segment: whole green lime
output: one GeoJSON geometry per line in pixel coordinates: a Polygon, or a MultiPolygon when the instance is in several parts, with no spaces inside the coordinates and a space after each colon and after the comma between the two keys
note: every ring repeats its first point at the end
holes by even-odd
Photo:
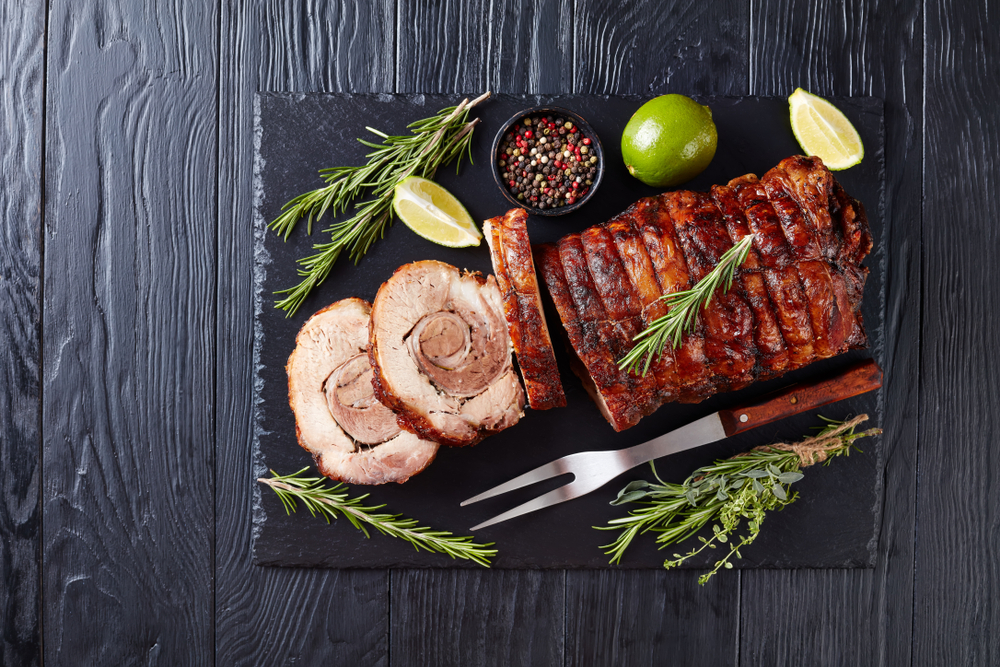
{"type": "Polygon", "coordinates": [[[654,98],[641,106],[627,123],[622,136],[622,155],[630,174],[648,185],[659,187],[675,186],[694,178],[706,168],[714,157],[717,145],[717,132],[710,109],[683,95],[669,94],[654,98]]]}

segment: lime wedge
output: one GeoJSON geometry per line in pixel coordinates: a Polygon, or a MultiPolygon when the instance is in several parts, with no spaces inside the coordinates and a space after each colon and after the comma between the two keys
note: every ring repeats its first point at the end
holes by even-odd
{"type": "Polygon", "coordinates": [[[800,145],[806,154],[820,157],[830,170],[843,170],[860,163],[864,155],[864,148],[858,132],[842,112],[829,102],[798,87],[789,98],[791,124],[793,132],[800,145]]]}
{"type": "Polygon", "coordinates": [[[415,176],[409,176],[397,185],[394,191],[393,206],[396,213],[406,226],[420,236],[437,244],[450,247],[463,247],[479,245],[482,235],[464,206],[446,189],[430,180],[415,176]]]}

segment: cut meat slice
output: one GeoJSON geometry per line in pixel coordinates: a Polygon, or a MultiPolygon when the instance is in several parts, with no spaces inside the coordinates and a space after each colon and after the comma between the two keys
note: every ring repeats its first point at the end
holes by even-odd
{"type": "Polygon", "coordinates": [[[438,261],[423,261],[402,266],[380,287],[373,305],[369,333],[369,358],[374,371],[375,396],[396,414],[398,424],[405,429],[442,444],[454,446],[472,445],[487,435],[517,423],[523,413],[524,393],[512,367],[510,335],[503,314],[501,295],[494,278],[459,272],[457,268],[438,261]]]}
{"type": "Polygon", "coordinates": [[[503,298],[504,313],[507,320],[512,342],[524,382],[530,407],[540,410],[566,406],[566,400],[559,374],[549,332],[542,307],[538,284],[527,231],[527,211],[517,208],[509,211],[503,216],[485,220],[484,233],[490,249],[496,279],[503,298]]]}
{"type": "Polygon", "coordinates": [[[286,367],[289,383],[289,402],[295,417],[299,444],[311,453],[321,473],[335,480],[356,484],[402,483],[425,468],[435,457],[439,445],[399,429],[392,412],[374,398],[372,383],[372,371],[366,354],[370,307],[367,302],[353,298],[337,302],[318,312],[303,325],[286,367]]]}

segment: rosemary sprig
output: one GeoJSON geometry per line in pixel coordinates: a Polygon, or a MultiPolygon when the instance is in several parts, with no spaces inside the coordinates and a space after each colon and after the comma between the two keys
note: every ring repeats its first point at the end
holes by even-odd
{"type": "Polygon", "coordinates": [[[367,156],[366,165],[328,168],[320,171],[326,186],[297,196],[282,207],[282,213],[267,226],[287,239],[302,218],[306,218],[310,234],[313,221],[318,220],[328,211],[334,216],[347,210],[350,204],[367,193],[370,198],[355,204],[351,218],[335,222],[323,231],[330,235],[330,241],[313,244],[314,253],[299,260],[301,281],[298,285],[276,292],[285,296],[275,304],[289,316],[293,315],[313,288],[323,282],[344,249],[356,264],[375,240],[382,237],[391,220],[394,187],[411,174],[431,179],[439,166],[455,160],[459,168],[463,154],[471,157],[471,137],[479,119],[468,120],[469,110],[490,96],[489,91],[471,101],[466,99],[456,106],[443,109],[434,116],[410,123],[408,135],[392,136],[370,127],[365,128],[381,139],[381,144],[359,139],[361,143],[373,149],[367,156]]]}
{"type": "Polygon", "coordinates": [[[615,541],[602,547],[611,558],[611,563],[620,563],[624,553],[635,537],[646,532],[657,533],[656,541],[661,549],[694,536],[711,523],[712,537],[697,536],[702,545],[683,555],[676,553],[663,564],[666,569],[676,567],[707,548],[714,549],[720,544],[729,544],[729,551],[698,582],[704,584],[722,568],[732,569],[732,558],[741,558],[740,549],[755,540],[768,512],[781,509],[795,501],[799,494],[790,490],[790,485],[802,479],[801,468],[849,454],[856,439],[881,433],[879,428],[856,433],[856,426],[868,419],[865,414],[845,422],[823,419],[826,423],[818,434],[799,443],[766,445],[698,469],[681,484],[662,482],[651,463],[658,485],[639,479],[628,484],[611,504],[639,503],[641,508],[596,529],[621,531],[615,541]],[[738,532],[745,520],[746,532],[738,532]]]}
{"type": "Polygon", "coordinates": [[[307,477],[302,475],[309,469],[304,468],[296,473],[282,476],[270,471],[273,477],[256,480],[274,490],[289,514],[297,509],[296,500],[301,501],[313,516],[320,515],[329,523],[331,518],[337,519],[341,513],[356,528],[370,538],[367,525],[388,536],[403,539],[413,544],[417,552],[422,548],[428,551],[446,554],[454,558],[470,560],[489,568],[491,558],[496,556],[498,550],[489,548],[493,543],[481,544],[473,542],[474,538],[470,536],[454,536],[451,532],[439,531],[419,525],[416,520],[396,515],[375,512],[385,505],[364,506],[363,501],[369,494],[350,499],[345,485],[338,483],[331,487],[326,486],[322,477],[307,477]]]}
{"type": "Polygon", "coordinates": [[[668,341],[675,348],[680,346],[684,333],[694,330],[699,311],[708,306],[717,288],[722,285],[724,293],[730,289],[736,271],[746,259],[754,238],[749,234],[724,253],[716,266],[690,289],[659,297],[670,309],[665,315],[655,320],[645,329],[634,337],[635,346],[619,363],[619,369],[637,373],[642,365],[641,375],[645,376],[654,358],[659,357],[668,341]]]}

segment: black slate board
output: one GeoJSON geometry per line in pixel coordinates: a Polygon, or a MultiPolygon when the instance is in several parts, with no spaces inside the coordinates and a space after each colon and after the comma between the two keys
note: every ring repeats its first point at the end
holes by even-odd
{"type": "MultiPolygon", "coordinates": [[[[307,95],[262,92],[256,99],[256,268],[257,314],[254,357],[257,364],[255,450],[259,471],[293,472],[312,462],[296,443],[293,417],[288,406],[284,365],[299,327],[316,309],[350,295],[372,300],[380,284],[405,262],[434,258],[468,269],[491,273],[488,248],[446,249],[422,240],[397,223],[356,267],[344,258],[296,316],[287,319],[273,305],[272,293],[295,282],[295,261],[322,237],[320,224],[310,239],[301,228],[285,243],[263,228],[292,196],[320,185],[315,172],[322,167],[362,162],[366,149],[354,140],[365,135],[366,124],[392,134],[405,132],[405,124],[453,104],[456,97],[432,95],[307,95]]],[[[547,461],[577,451],[634,446],[700,416],[800,380],[828,375],[863,357],[882,359],[884,278],[887,274],[882,210],[884,193],[882,101],[871,98],[835,99],[858,129],[867,148],[863,164],[836,175],[848,192],[865,203],[875,239],[863,308],[871,348],[817,363],[779,379],[693,405],[668,404],[633,428],[617,435],[600,415],[566,364],[566,353],[557,348],[569,407],[545,412],[529,411],[518,425],[467,449],[442,448],[434,464],[402,486],[354,487],[354,493],[370,492],[369,499],[439,529],[467,535],[468,527],[561,483],[551,483],[465,508],[458,502],[547,461]]],[[[873,567],[881,515],[883,457],[880,438],[861,441],[862,451],[810,471],[796,487],[802,497],[786,510],[770,517],[756,542],[745,550],[736,567],[873,567]]],[[[627,176],[617,147],[622,128],[644,99],[600,96],[496,96],[477,110],[483,121],[474,138],[474,165],[440,170],[436,179],[457,195],[479,221],[509,208],[492,180],[487,156],[493,135],[505,120],[522,108],[549,103],[569,108],[586,117],[602,138],[608,167],[599,195],[577,212],[553,219],[531,218],[528,227],[533,243],[549,241],[607,219],[654,190],[627,176]]],[[[339,567],[470,567],[437,554],[418,553],[407,543],[377,535],[368,541],[344,520],[329,526],[302,510],[288,517],[274,494],[256,489],[254,556],[261,565],[339,567]]],[[[493,566],[511,568],[608,568],[601,548],[614,534],[591,529],[625,513],[607,504],[627,481],[651,476],[646,466],[633,470],[586,497],[485,529],[476,536],[482,541],[494,541],[500,552],[493,566]]],[[[719,149],[709,169],[684,187],[699,190],[749,172],[761,174],[783,158],[801,151],[791,134],[785,98],[701,98],[711,106],[719,132],[719,149]]],[[[798,439],[820,421],[813,412],[662,460],[657,469],[666,481],[681,481],[696,467],[767,442],[798,439]]],[[[864,412],[881,424],[882,391],[823,408],[819,413],[836,419],[864,412]]],[[[633,542],[622,568],[659,568],[668,553],[656,550],[650,537],[633,542]]],[[[714,561],[711,552],[687,565],[702,568],[714,561]]]]}

